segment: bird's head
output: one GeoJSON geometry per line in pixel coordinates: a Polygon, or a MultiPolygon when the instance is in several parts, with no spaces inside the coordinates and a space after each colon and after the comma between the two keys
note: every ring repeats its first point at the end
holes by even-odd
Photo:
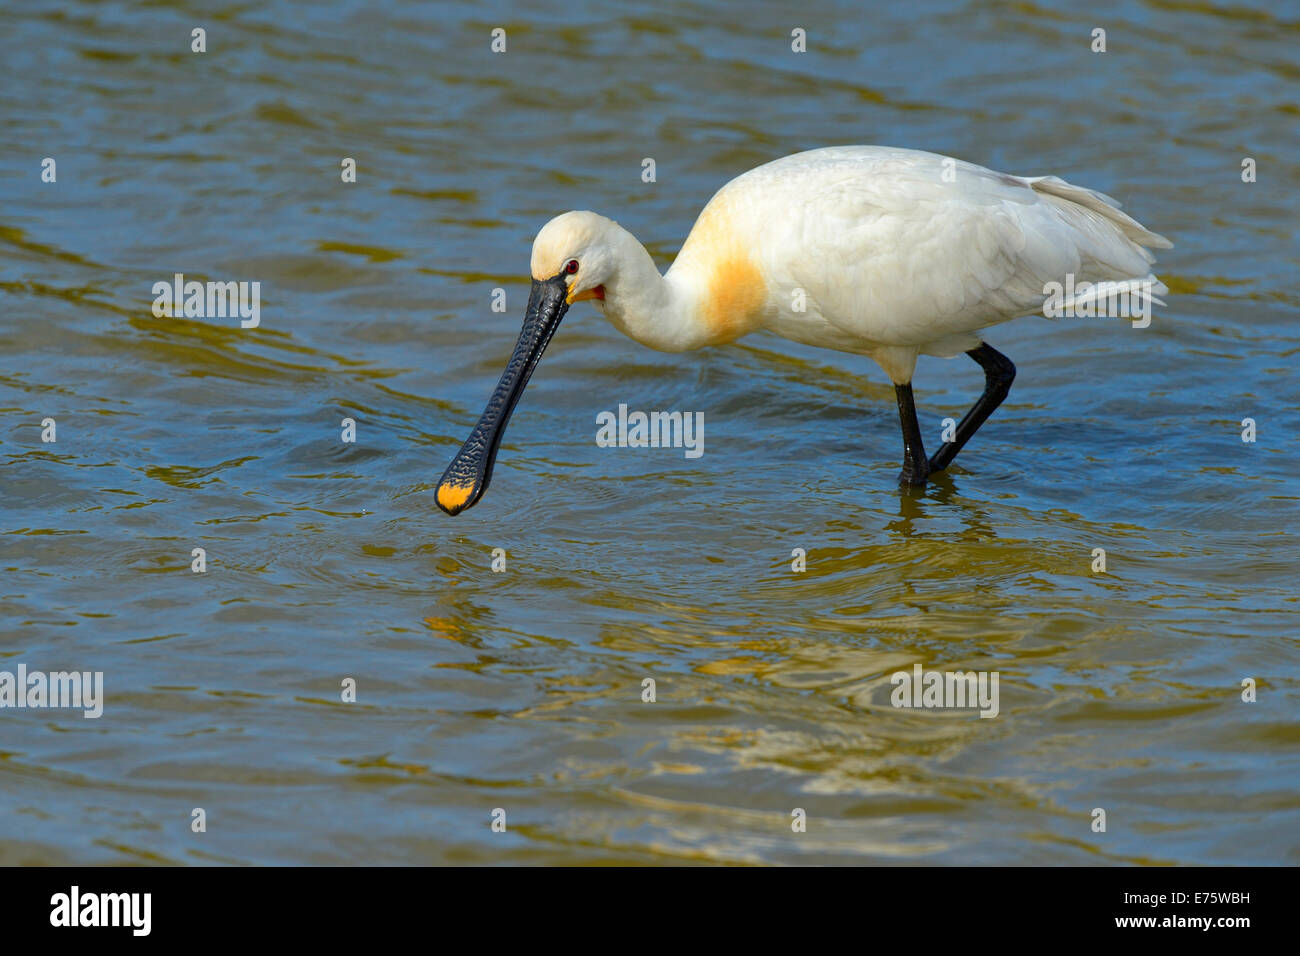
{"type": "Polygon", "coordinates": [[[617,266],[625,240],[631,236],[610,219],[588,211],[572,211],[557,216],[544,225],[534,240],[530,265],[534,283],[559,280],[565,284],[565,305],[589,299],[604,301],[607,285],[617,281],[617,266]]]}
{"type": "Polygon", "coordinates": [[[436,495],[438,506],[452,516],[472,506],[485,493],[505,427],[517,402],[563,316],[572,303],[592,298],[603,304],[607,286],[617,282],[617,267],[629,234],[611,220],[590,212],[572,211],[553,218],[541,229],[534,241],[531,260],[532,286],[523,324],[513,354],[477,425],[440,480],[436,495]]]}

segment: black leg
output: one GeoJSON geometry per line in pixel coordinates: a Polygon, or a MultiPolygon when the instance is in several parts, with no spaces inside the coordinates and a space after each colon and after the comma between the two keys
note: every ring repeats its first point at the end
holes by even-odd
{"type": "Polygon", "coordinates": [[[949,465],[953,459],[984,422],[1006,397],[1015,378],[1016,368],[1009,358],[983,342],[979,347],[966,353],[983,367],[986,377],[985,390],[958,425],[955,432],[954,440],[945,444],[929,461],[928,466],[931,472],[941,471],[949,465]]]}
{"type": "Polygon", "coordinates": [[[909,383],[895,386],[904,442],[904,457],[902,470],[899,476],[899,485],[918,486],[924,485],[931,470],[924,450],[922,437],[917,420],[911,385],[909,383]]]}

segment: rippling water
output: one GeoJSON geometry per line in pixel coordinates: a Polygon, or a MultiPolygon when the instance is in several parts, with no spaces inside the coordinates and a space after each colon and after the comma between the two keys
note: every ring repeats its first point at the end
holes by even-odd
{"type": "MultiPolygon", "coordinates": [[[[1300,863],[1296,500],[1300,127],[1300,20],[1282,4],[1218,10],[1209,3],[988,3],[796,5],[622,4],[291,4],[275,1],[210,14],[204,4],[36,3],[0,7],[0,355],[3,527],[0,668],[103,670],[107,703],[98,721],[67,710],[0,710],[0,862],[344,863],[515,862],[1300,863]],[[433,486],[485,402],[519,330],[532,234],[557,211],[590,207],[630,227],[666,267],[708,196],[736,173],[790,152],[840,142],[925,147],[1020,175],[1056,174],[1110,194],[1177,245],[1156,266],[1172,293],[1148,330],[1104,320],[1018,320],[989,336],[1021,369],[1010,398],[947,474],[913,497],[894,488],[900,445],[892,388],[871,361],[760,337],[676,357],[637,347],[584,304],[567,317],[513,420],[491,490],[475,509],[451,520],[434,507],[433,486]],[[261,324],[152,317],[152,284],[174,275],[262,282],[261,324]],[[1001,714],[894,709],[889,675],[915,666],[999,672],[1001,714]],[[703,411],[707,453],[596,447],[594,416],[618,407],[703,411]],[[193,27],[207,28],[207,53],[189,52],[193,27]],[[357,183],[341,183],[341,158],[357,160],[357,183]],[[493,27],[507,30],[507,53],[489,51],[493,27]],[[808,53],[790,52],[793,28],[807,30],[808,53]],[[343,417],[357,421],[355,445],[339,440],[343,417]],[[1089,51],[1095,27],[1106,29],[1108,53],[1089,51]],[[1258,182],[1242,183],[1242,158],[1257,160],[1258,182]],[[1241,702],[1242,679],[1258,681],[1258,702],[1241,702]],[[807,833],[791,833],[793,808],[808,812],[807,833]],[[57,183],[39,178],[45,156],[57,159],[57,183]],[[1093,549],[1107,550],[1107,574],[1092,573],[1093,549]],[[195,547],[206,549],[207,573],[189,570],[195,547]]],[[[982,384],[974,363],[922,358],[915,383],[925,432],[966,408],[982,384]]]]}

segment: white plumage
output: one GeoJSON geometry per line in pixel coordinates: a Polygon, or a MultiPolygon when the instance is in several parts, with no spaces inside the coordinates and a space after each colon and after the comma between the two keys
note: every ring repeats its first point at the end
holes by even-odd
{"type": "Polygon", "coordinates": [[[756,168],[727,183],[709,202],[666,276],[667,303],[630,315],[658,278],[639,268],[628,269],[643,288],[620,295],[628,284],[590,269],[582,254],[605,242],[622,250],[630,236],[615,223],[592,213],[567,213],[549,222],[535,239],[534,278],[540,249],[543,269],[570,256],[583,264],[576,285],[581,291],[605,284],[604,310],[614,323],[646,346],[677,352],[738,337],[715,334],[708,307],[739,244],[762,276],[764,298],[755,315],[735,324],[742,333],[762,328],[800,343],[875,356],[895,383],[910,381],[917,353],[950,357],[979,345],[979,330],[1042,309],[1045,285],[1074,273],[1075,283],[1124,280],[1151,281],[1155,296],[1167,291],[1149,271],[1154,258],[1144,247],[1168,248],[1170,243],[1126,215],[1111,197],[1051,177],[1016,177],[927,152],[878,146],[828,147],[791,155],[756,168]],[[805,311],[795,312],[796,290],[803,290],[805,311]]]}
{"type": "MultiPolygon", "coordinates": [[[[670,352],[721,344],[762,329],[801,343],[871,356],[896,384],[905,442],[903,484],[919,484],[946,465],[1005,396],[1015,372],[1010,360],[982,342],[980,332],[991,326],[1041,310],[1051,283],[1119,283],[1115,288],[1157,297],[1168,291],[1150,271],[1151,249],[1172,245],[1124,213],[1112,198],[1051,176],[1017,177],[932,153],[888,147],[852,146],[804,151],[758,167],[725,184],[705,206],[668,272],[661,276],[645,248],[616,222],[591,212],[566,212],[547,223],[535,238],[531,261],[535,300],[553,286],[556,306],[536,336],[527,321],[515,356],[526,363],[525,383],[568,303],[592,298],[616,327],[643,345],[670,352]],[[986,371],[986,390],[950,442],[930,460],[925,459],[909,387],[918,355],[954,356],[965,351],[986,371]]],[[[467,507],[481,495],[496,447],[482,468],[452,462],[467,483],[443,485],[438,497],[467,507]]],[[[508,393],[497,390],[508,413],[523,386],[515,381],[508,393]]],[[[490,433],[498,440],[503,420],[490,433]]]]}

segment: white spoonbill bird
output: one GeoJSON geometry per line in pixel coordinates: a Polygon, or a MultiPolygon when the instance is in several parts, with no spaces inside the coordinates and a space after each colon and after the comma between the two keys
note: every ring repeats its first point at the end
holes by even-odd
{"type": "MultiPolygon", "coordinates": [[[[1168,291],[1150,272],[1151,248],[1169,248],[1171,243],[1125,214],[1111,197],[1052,177],[1017,177],[923,151],[873,146],[830,147],[795,154],[752,169],[723,186],[705,206],[668,272],[661,275],[648,251],[618,223],[589,211],[569,211],[550,220],[535,237],[531,257],[532,289],[517,346],[478,423],[440,480],[435,500],[451,516],[475,504],[487,488],[502,435],[513,409],[564,314],[573,302],[592,299],[614,326],[641,344],[670,353],[720,344],[761,329],[796,342],[870,356],[895,384],[903,435],[902,485],[923,485],[929,474],[944,469],[1006,396],[1016,372],[1012,361],[982,340],[982,329],[1042,309],[1050,282],[1070,288],[1105,282],[1131,294],[1159,295],[1168,291]],[[954,357],[963,351],[985,370],[985,389],[938,453],[926,458],[910,384],[918,354],[954,357]]],[[[1088,292],[1061,303],[1084,302],[1088,292]]]]}

